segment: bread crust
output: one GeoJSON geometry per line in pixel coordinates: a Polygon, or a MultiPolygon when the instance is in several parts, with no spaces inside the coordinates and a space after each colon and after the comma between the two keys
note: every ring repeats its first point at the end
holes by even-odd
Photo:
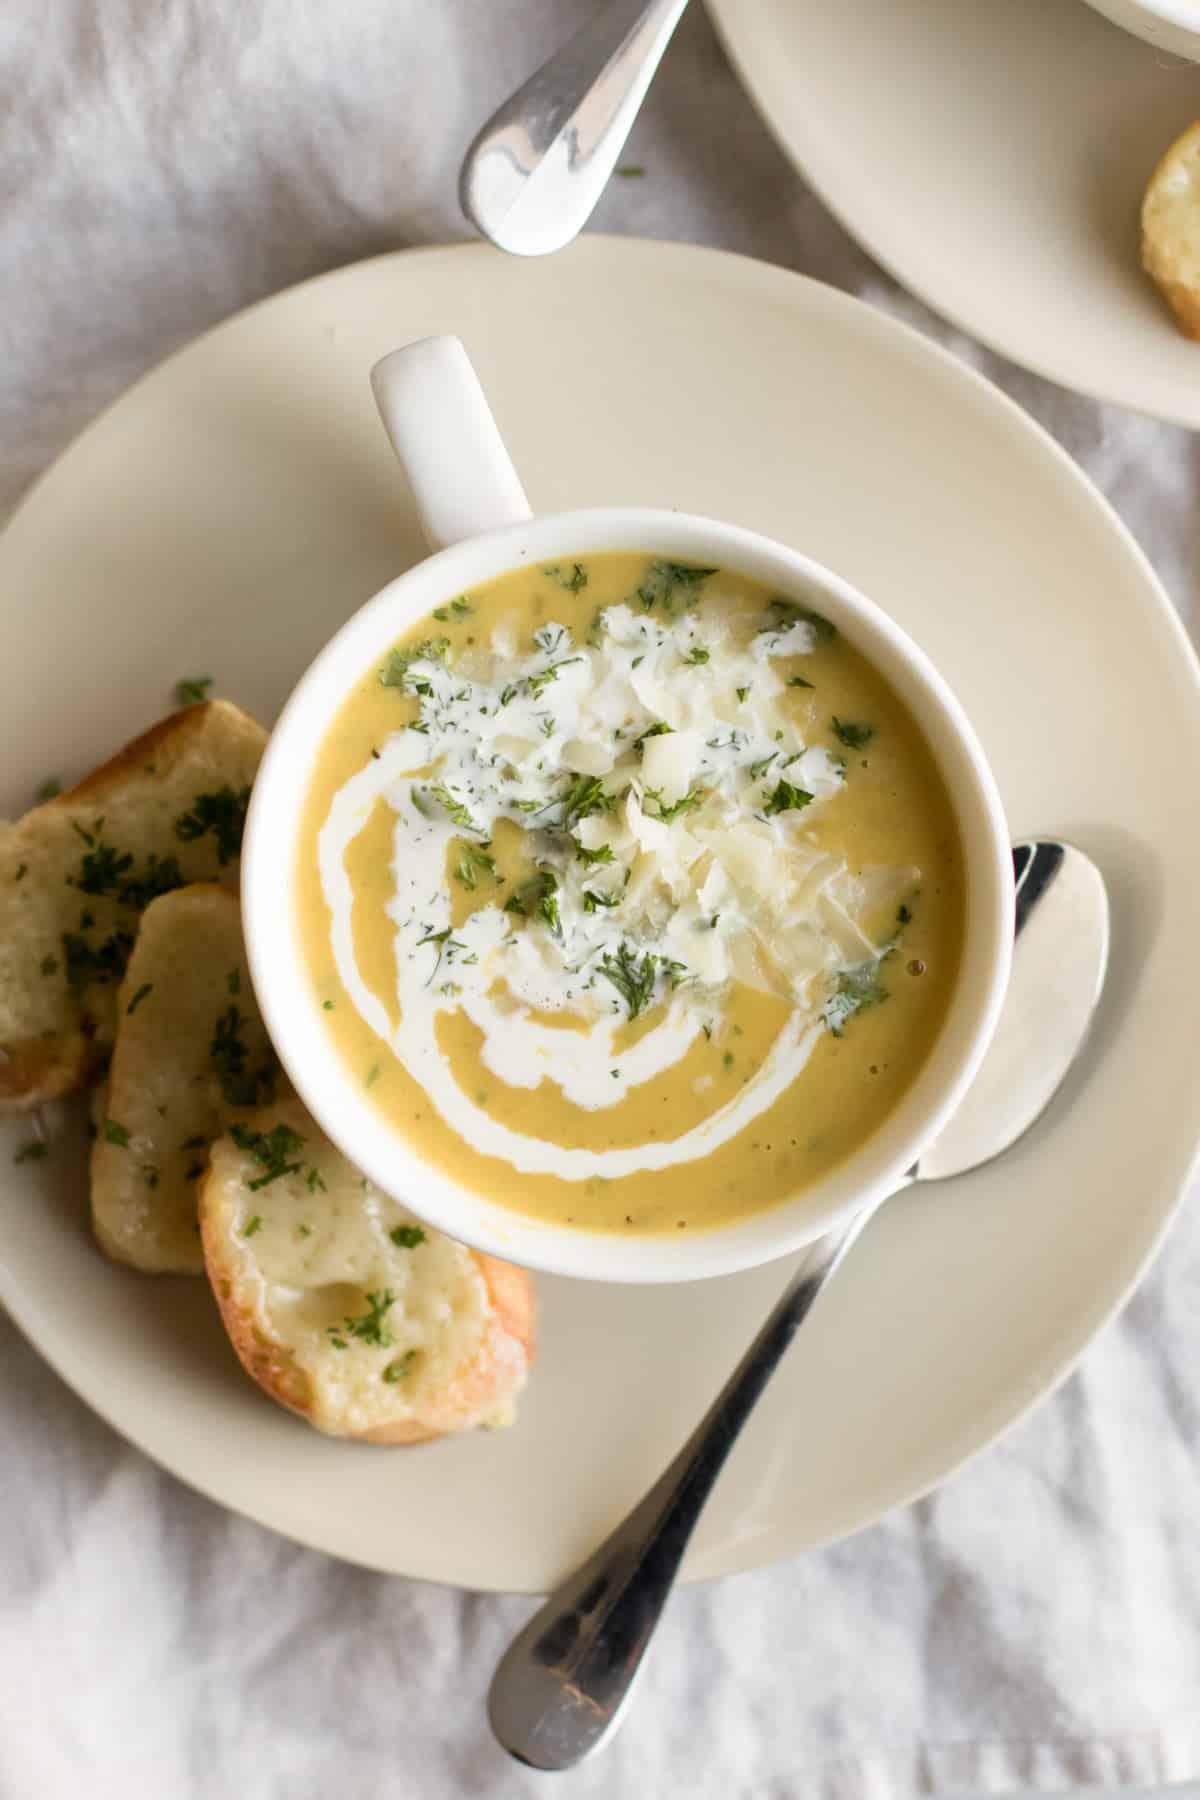
{"type": "Polygon", "coordinates": [[[247,716],[231,702],[215,699],[193,704],[166,716],[85,775],[75,784],[41,804],[35,811],[51,810],[70,811],[78,801],[98,802],[104,800],[144,769],[148,759],[164,751],[176,762],[195,739],[207,730],[211,722],[223,716],[240,724],[247,716]]]}

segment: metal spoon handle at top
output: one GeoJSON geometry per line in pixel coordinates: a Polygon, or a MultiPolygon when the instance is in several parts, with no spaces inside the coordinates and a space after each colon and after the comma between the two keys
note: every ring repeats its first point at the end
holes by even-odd
{"type": "Polygon", "coordinates": [[[460,178],[460,202],[467,219],[501,249],[520,255],[542,255],[562,248],[581,231],[609,180],[655,72],[688,0],[610,0],[503,105],[479,132],[466,155],[460,178]]]}
{"type": "MultiPolygon", "coordinates": [[[[497,1669],[489,1695],[489,1720],[500,1743],[520,1761],[545,1770],[564,1769],[599,1747],[618,1724],[695,1526],[734,1441],[804,1320],[881,1201],[815,1243],[704,1418],[644,1498],[584,1565],[551,1596],[515,1639],[497,1669]]],[[[1081,853],[1050,839],[1014,846],[1015,930],[1023,949],[993,1043],[949,1128],[900,1182],[896,1192],[922,1178],[938,1179],[977,1167],[1007,1149],[1040,1115],[1059,1086],[1085,1036],[1100,992],[1108,951],[1108,906],[1099,872],[1081,853]],[[1046,1001],[1059,1017],[1047,1026],[1046,1001]]]]}

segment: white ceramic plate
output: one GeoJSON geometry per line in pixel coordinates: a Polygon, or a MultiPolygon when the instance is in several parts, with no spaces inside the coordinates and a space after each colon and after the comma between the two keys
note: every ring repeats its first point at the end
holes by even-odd
{"type": "MultiPolygon", "coordinates": [[[[1176,1206],[1200,1131],[1193,1028],[1200,1006],[1194,925],[1200,870],[1193,781],[1200,759],[1200,687],[1182,631],[1138,550],[1066,457],[997,392],[923,340],[844,296],[773,268],[697,249],[589,237],[560,257],[525,263],[478,246],[398,255],[328,276],[245,314],[165,364],[87,431],[29,498],[0,543],[0,715],[22,726],[8,741],[0,804],[17,811],[47,774],[74,775],[161,711],[177,678],[202,674],[268,720],[311,654],[352,608],[422,551],[366,382],[371,362],[404,338],[450,330],[465,338],[535,506],[650,501],[728,517],[804,548],[880,600],[929,649],[974,716],[1017,830],[1068,834],[1101,861],[1114,897],[1113,971],[1091,1053],[1052,1113],[1003,1165],[941,1190],[913,1190],[877,1220],[751,1423],[704,1519],[687,1571],[704,1577],[756,1565],[852,1530],[938,1481],[1052,1386],[1130,1290],[1176,1206]]],[[[513,1431],[395,1453],[325,1441],[263,1399],[234,1365],[201,1281],[145,1279],[106,1264],[89,1241],[78,1133],[45,1163],[15,1168],[0,1150],[0,1297],[69,1384],[138,1445],[197,1488],[293,1537],[378,1568],[482,1588],[539,1590],[563,1574],[631,1504],[703,1409],[785,1277],[781,1266],[705,1284],[633,1290],[542,1280],[542,1357],[513,1431]]]]}
{"type": "Polygon", "coordinates": [[[856,0],[709,0],[727,47],[778,138],[834,213],[880,262],[935,309],[1008,357],[1070,387],[1191,426],[1200,426],[1200,347],[1184,338],[1139,267],[1139,209],[1144,186],[1166,145],[1200,115],[1200,67],[1138,41],[1076,0],[856,0]]]}

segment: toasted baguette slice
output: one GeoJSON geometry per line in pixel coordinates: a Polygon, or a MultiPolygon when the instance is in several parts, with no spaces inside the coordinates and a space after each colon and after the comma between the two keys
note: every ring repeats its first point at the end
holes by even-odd
{"type": "Polygon", "coordinates": [[[1200,122],[1195,123],[1172,144],[1157,167],[1146,190],[1142,211],[1142,264],[1168,300],[1184,333],[1194,338],[1200,337],[1200,122]]]}
{"type": "Polygon", "coordinates": [[[332,1146],[297,1102],[263,1109],[237,1136],[217,1141],[201,1196],[201,1225],[208,1272],[229,1337],[246,1371],[270,1396],[327,1434],[387,1444],[408,1444],[485,1424],[507,1423],[533,1357],[534,1299],[528,1272],[474,1252],[428,1227],[366,1180],[332,1146]]]}
{"type": "Polygon", "coordinates": [[[206,1173],[209,1145],[237,1119],[274,1095],[281,1077],[255,1002],[246,967],[238,897],[217,884],[188,885],[154,900],[144,912],[118,1000],[115,1043],[109,1072],[95,1116],[97,1131],[91,1162],[92,1223],[101,1249],[115,1260],[149,1272],[203,1273],[197,1209],[198,1180],[206,1173]]]}
{"type": "Polygon", "coordinates": [[[139,914],[154,895],[187,882],[217,880],[235,887],[245,802],[267,737],[255,721],[229,702],[211,701],[178,712],[132,743],[81,783],[0,830],[0,1113],[24,1110],[80,1087],[100,1064],[112,1035],[116,991],[131,950],[139,914]]]}

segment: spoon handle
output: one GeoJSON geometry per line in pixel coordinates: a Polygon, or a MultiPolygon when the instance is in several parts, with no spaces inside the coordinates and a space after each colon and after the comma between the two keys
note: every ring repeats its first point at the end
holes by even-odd
{"type": "Polygon", "coordinates": [[[706,1415],[661,1477],[597,1552],[548,1599],[516,1638],[499,1665],[489,1693],[489,1720],[500,1743],[520,1761],[545,1770],[566,1769],[597,1748],[615,1726],[633,1685],[690,1538],[727,1455],[801,1323],[875,1209],[867,1207],[841,1231],[827,1234],[815,1243],[706,1415]]]}
{"type": "Polygon", "coordinates": [[[468,149],[460,179],[460,201],[467,218],[491,241],[514,254],[537,255],[560,249],[577,235],[603,192],[687,0],[608,0],[608,4],[555,54],[492,116],[468,149]]]}

